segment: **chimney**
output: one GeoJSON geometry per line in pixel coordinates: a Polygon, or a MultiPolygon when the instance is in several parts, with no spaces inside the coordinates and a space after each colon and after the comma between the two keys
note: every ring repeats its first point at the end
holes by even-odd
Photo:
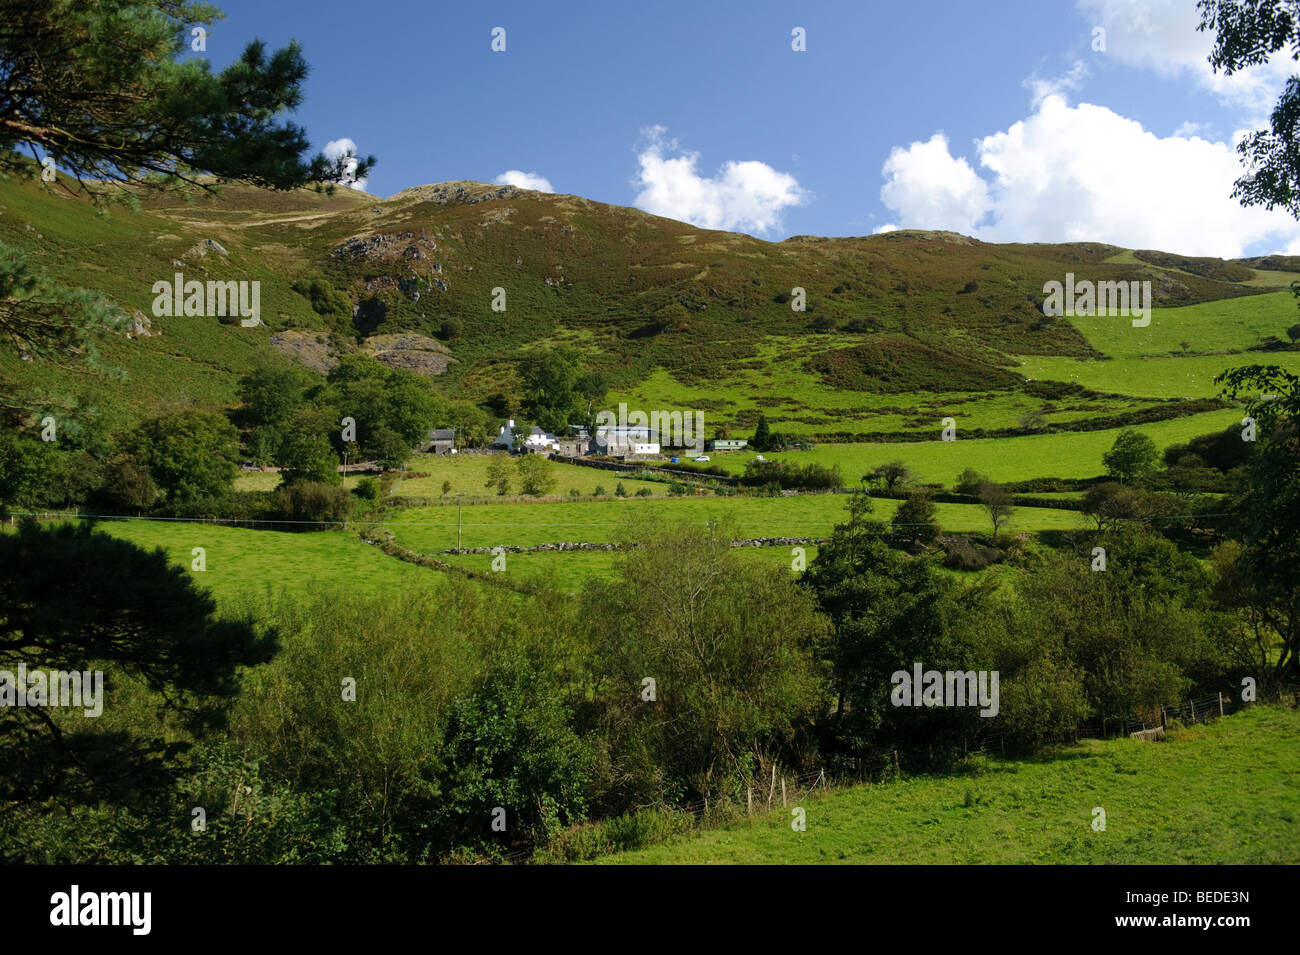
{"type": "Polygon", "coordinates": [[[508,426],[513,430],[515,426],[515,422],[514,419],[509,419],[508,422],[508,426]]]}
{"type": "Polygon", "coordinates": [[[499,434],[503,435],[505,430],[505,426],[500,426],[499,430],[499,434]]]}

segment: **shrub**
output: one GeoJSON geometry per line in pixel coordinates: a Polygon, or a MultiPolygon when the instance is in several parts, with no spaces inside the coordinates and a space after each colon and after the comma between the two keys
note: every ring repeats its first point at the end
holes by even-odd
{"type": "Polygon", "coordinates": [[[353,491],[356,496],[361,499],[372,503],[379,500],[381,493],[380,483],[372,477],[363,477],[357,483],[353,491]]]}
{"type": "MultiPolygon", "coordinates": [[[[312,481],[297,481],[279,488],[272,495],[272,504],[279,517],[285,521],[342,523],[352,515],[352,502],[348,493],[341,486],[312,481]]],[[[318,529],[312,523],[297,529],[318,529]]]]}

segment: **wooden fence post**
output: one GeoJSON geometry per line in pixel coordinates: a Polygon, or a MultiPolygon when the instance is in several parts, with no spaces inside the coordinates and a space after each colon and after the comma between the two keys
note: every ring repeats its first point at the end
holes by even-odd
{"type": "Polygon", "coordinates": [[[771,781],[769,791],[768,804],[768,809],[770,810],[772,806],[772,802],[774,797],[776,773],[775,772],[775,764],[772,764],[771,781]]]}
{"type": "Polygon", "coordinates": [[[783,808],[787,807],[786,782],[784,776],[782,776],[781,780],[782,802],[783,808]]]}
{"type": "Polygon", "coordinates": [[[753,811],[752,800],[752,787],[747,786],[747,809],[748,813],[752,815],[753,811]]]}
{"type": "Polygon", "coordinates": [[[1220,717],[1222,718],[1224,714],[1223,709],[1223,699],[1222,694],[1220,691],[1218,694],[1218,704],[1220,717]]]}

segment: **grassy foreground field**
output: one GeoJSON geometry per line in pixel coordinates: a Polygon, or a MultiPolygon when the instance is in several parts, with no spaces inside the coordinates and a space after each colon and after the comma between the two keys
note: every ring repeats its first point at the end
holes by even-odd
{"type": "Polygon", "coordinates": [[[811,863],[968,864],[972,863],[1231,864],[1300,863],[1300,711],[1280,706],[1262,706],[1219,721],[1175,733],[1172,742],[1087,741],[1048,759],[1023,762],[983,761],[973,773],[856,787],[799,803],[807,812],[806,832],[792,831],[789,813],[779,811],[730,828],[708,831],[661,846],[610,857],[601,861],[626,864],[811,863]],[[1106,811],[1106,831],[1091,829],[1095,806],[1106,811]]]}

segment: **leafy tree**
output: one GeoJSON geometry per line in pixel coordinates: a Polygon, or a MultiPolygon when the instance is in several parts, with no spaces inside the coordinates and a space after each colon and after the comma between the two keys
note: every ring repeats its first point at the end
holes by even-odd
{"type": "MultiPolygon", "coordinates": [[[[1214,44],[1209,60],[1214,71],[1230,76],[1241,70],[1267,63],[1273,54],[1286,49],[1294,60],[1300,57],[1300,6],[1293,0],[1197,0],[1201,18],[1198,30],[1214,34],[1214,44]]],[[[1300,76],[1290,77],[1270,116],[1270,129],[1253,132],[1241,140],[1236,149],[1249,172],[1237,180],[1232,194],[1244,206],[1282,207],[1294,217],[1300,217],[1300,129],[1300,76]]]]}
{"type": "Polygon", "coordinates": [[[1227,394],[1234,398],[1244,393],[1255,395],[1247,405],[1247,414],[1257,419],[1258,447],[1248,463],[1246,488],[1238,502],[1234,535],[1241,543],[1240,561],[1244,577],[1250,582],[1249,595],[1253,608],[1275,633],[1279,644],[1272,673],[1276,679],[1300,678],[1300,377],[1275,366],[1248,366],[1227,371],[1218,378],[1227,394]]]}
{"type": "Polygon", "coordinates": [[[996,538],[1000,527],[1009,521],[1014,512],[1013,499],[1012,494],[1001,485],[991,481],[985,481],[980,484],[978,495],[980,502],[991,520],[993,537],[996,538]]]}
{"type": "Polygon", "coordinates": [[[526,454],[518,459],[517,464],[521,492],[526,495],[535,496],[545,495],[554,489],[557,483],[552,462],[538,454],[526,454]]]}
{"type": "Polygon", "coordinates": [[[1300,340],[1300,322],[1292,325],[1288,328],[1286,333],[1293,344],[1300,340]]]}
{"type": "Polygon", "coordinates": [[[352,492],[362,500],[373,504],[380,499],[382,492],[379,482],[372,477],[363,477],[356,484],[352,492]]]}
{"type": "Polygon", "coordinates": [[[756,427],[754,436],[750,439],[749,444],[754,450],[761,452],[771,450],[771,432],[769,424],[765,416],[760,414],[756,427]]]}
{"type": "Polygon", "coordinates": [[[182,505],[204,498],[222,497],[231,490],[239,461],[238,433],[224,417],[208,411],[189,410],[146,420],[139,425],[129,443],[129,449],[147,470],[170,506],[182,505]]]}
{"type": "Polygon", "coordinates": [[[1124,429],[1116,438],[1111,449],[1103,454],[1102,459],[1108,473],[1123,483],[1132,483],[1149,475],[1155,470],[1158,456],[1155,444],[1147,435],[1133,429],[1124,429]]]}
{"type": "Polygon", "coordinates": [[[444,479],[441,486],[442,498],[445,499],[452,489],[452,481],[444,479]]]}
{"type": "Polygon", "coordinates": [[[616,485],[615,492],[615,496],[619,498],[624,498],[628,497],[628,493],[623,483],[620,480],[616,485]]]}
{"type": "Polygon", "coordinates": [[[607,378],[603,373],[596,371],[587,371],[578,375],[574,384],[574,393],[583,405],[583,421],[589,432],[593,432],[595,427],[595,406],[604,399],[609,389],[609,383],[607,378]]]}
{"type": "Polygon", "coordinates": [[[974,496],[978,494],[980,484],[988,480],[987,476],[968,467],[959,474],[954,483],[954,492],[974,496]]]}
{"type": "Polygon", "coordinates": [[[296,42],[268,56],[264,42],[254,39],[231,65],[215,76],[206,58],[188,57],[191,24],[210,26],[222,15],[215,7],[178,0],[103,0],[92,5],[69,0],[13,0],[0,23],[0,84],[8,93],[0,102],[0,149],[40,148],[78,179],[124,183],[184,182],[210,189],[194,175],[199,172],[276,189],[293,189],[311,182],[337,182],[366,177],[375,159],[304,157],[310,143],[304,130],[278,117],[299,107],[308,69],[296,42]]]}
{"type": "Polygon", "coordinates": [[[509,493],[511,488],[509,461],[505,455],[494,455],[487,468],[485,487],[496,487],[498,495],[503,496],[509,493]]]}
{"type": "MultiPolygon", "coordinates": [[[[826,631],[810,596],[789,574],[775,574],[739,557],[730,545],[735,531],[725,526],[679,525],[658,530],[638,547],[621,550],[613,580],[592,580],[583,596],[583,622],[578,629],[592,644],[583,654],[590,662],[601,722],[608,727],[603,776],[616,810],[658,802],[677,794],[712,795],[758,776],[764,763],[778,759],[788,766],[806,756],[807,736],[801,731],[823,706],[812,650],[826,631]],[[648,676],[656,683],[654,702],[643,699],[648,676]]],[[[644,532],[629,529],[628,537],[645,538],[644,532]]]]}
{"type": "Polygon", "coordinates": [[[950,589],[931,562],[907,557],[887,545],[887,526],[874,518],[871,497],[859,489],[849,500],[847,520],[833,527],[830,540],[822,545],[803,578],[833,627],[829,638],[819,645],[820,656],[829,667],[833,709],[825,724],[837,752],[856,771],[881,769],[886,753],[923,739],[927,745],[941,740],[940,730],[954,715],[958,723],[965,721],[965,714],[902,713],[890,704],[891,675],[898,670],[912,671],[914,662],[921,661],[927,669],[966,669],[953,665],[965,661],[950,636],[950,589]]]}
{"type": "Polygon", "coordinates": [[[367,444],[366,449],[373,460],[385,470],[400,470],[410,457],[412,450],[402,436],[389,428],[381,427],[373,432],[367,444]]]}
{"type": "Polygon", "coordinates": [[[158,497],[159,491],[147,468],[131,454],[118,454],[100,464],[98,470],[98,488],[94,494],[96,502],[109,508],[111,512],[115,510],[134,511],[138,513],[148,510],[158,497]]]}
{"type": "Polygon", "coordinates": [[[864,476],[862,481],[882,485],[888,489],[893,489],[899,485],[908,483],[911,479],[911,471],[900,461],[896,460],[879,466],[864,476]]]}
{"type": "MultiPolygon", "coordinates": [[[[29,265],[26,252],[0,243],[0,339],[8,343],[20,357],[34,358],[66,365],[68,356],[79,356],[89,368],[103,368],[93,332],[118,330],[126,318],[119,308],[95,292],[67,287],[50,279],[44,272],[29,265]]],[[[14,377],[0,373],[0,411],[13,422],[24,417],[49,399],[39,394],[20,376],[14,377]]]]}
{"type": "Polygon", "coordinates": [[[531,418],[547,431],[562,433],[567,430],[571,417],[575,414],[578,400],[577,392],[579,357],[578,352],[566,347],[528,352],[519,364],[519,372],[524,394],[524,407],[531,418]]]}
{"type": "Polygon", "coordinates": [[[304,395],[304,377],[298,369],[285,365],[268,365],[258,368],[241,378],[237,389],[250,424],[257,426],[281,426],[289,420],[295,410],[302,404],[304,395]]]}
{"type": "Polygon", "coordinates": [[[313,407],[299,409],[294,415],[275,459],[276,464],[281,468],[281,478],[284,485],[300,481],[334,484],[342,482],[338,471],[339,457],[327,434],[337,419],[332,409],[313,407]]]}
{"type": "Polygon", "coordinates": [[[1103,482],[1090,487],[1082,498],[1081,507],[1083,513],[1093,518],[1097,523],[1097,531],[1103,531],[1121,521],[1134,519],[1140,517],[1143,511],[1141,497],[1137,490],[1115,482],[1103,482]]]}
{"type": "MultiPolygon", "coordinates": [[[[238,693],[238,670],[268,661],[277,646],[274,631],[259,632],[247,623],[214,619],[216,601],[160,549],[150,552],[81,524],[46,528],[24,521],[17,533],[0,535],[0,669],[84,671],[96,664],[105,667],[105,709],[128,705],[133,680],[156,692],[163,711],[179,716],[192,730],[219,725],[230,700],[238,693]]],[[[159,770],[164,741],[137,740],[122,721],[77,720],[74,725],[52,717],[45,706],[0,707],[0,798],[39,800],[76,791],[104,798],[105,792],[130,791],[159,770]]]]}
{"type": "Polygon", "coordinates": [[[0,430],[0,504],[35,506],[42,496],[42,486],[52,465],[52,448],[46,443],[24,434],[6,428],[0,430]]]}
{"type": "Polygon", "coordinates": [[[910,494],[897,510],[891,520],[892,531],[894,539],[905,547],[923,547],[933,543],[941,535],[942,529],[935,519],[937,508],[927,493],[918,492],[910,494]]]}

